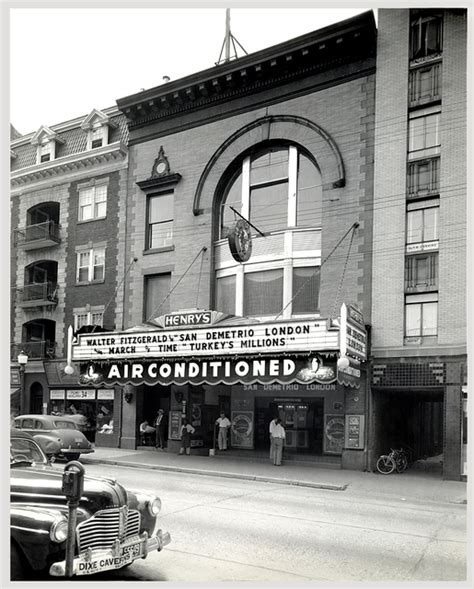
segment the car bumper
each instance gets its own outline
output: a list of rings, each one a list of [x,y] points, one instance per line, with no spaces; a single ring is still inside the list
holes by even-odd
[[[72,447],[68,447],[66,448],[61,448],[60,453],[64,454],[78,453],[83,454],[95,452],[93,448],[82,448],[78,447],[76,448]]]
[[[138,536],[128,539],[122,543],[117,540],[112,549],[100,550],[94,550],[88,549],[73,559],[72,574],[76,576],[89,575],[111,570],[119,569],[133,562],[138,559],[145,558],[150,552],[161,551],[163,547],[170,543],[171,538],[169,533],[158,530],[156,536],[149,537],[146,532]],[[57,577],[64,577],[66,574],[66,562],[63,560],[52,564],[49,570],[49,575]]]

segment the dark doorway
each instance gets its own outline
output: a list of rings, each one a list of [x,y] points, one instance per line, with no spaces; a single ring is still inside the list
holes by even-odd
[[[376,459],[380,454],[388,452],[390,448],[405,446],[410,450],[412,461],[439,455],[443,453],[443,416],[444,408],[442,391],[416,392],[385,391],[374,393],[374,458]]]
[[[37,414],[42,414],[43,398],[43,388],[42,384],[38,382],[33,382],[30,388],[30,413]]]
[[[308,454],[323,454],[324,399],[320,398],[299,402],[277,402],[267,398],[256,398],[255,440],[256,449],[264,450],[269,449],[270,444],[269,433],[269,425],[271,420],[279,416],[286,431],[286,442],[285,451],[289,453]]]

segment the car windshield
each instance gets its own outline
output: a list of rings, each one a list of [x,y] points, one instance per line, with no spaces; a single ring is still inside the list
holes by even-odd
[[[47,463],[47,459],[43,452],[35,441],[25,438],[11,438],[10,445],[10,458],[11,464],[26,462],[33,464],[43,464]]]
[[[55,420],[54,423],[55,428],[60,429],[77,429],[75,423],[71,422],[72,421],[60,420]]]

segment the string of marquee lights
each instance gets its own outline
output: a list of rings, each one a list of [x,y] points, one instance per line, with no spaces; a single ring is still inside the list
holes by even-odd
[[[282,314],[285,310],[293,301],[300,293],[310,280],[321,271],[322,266],[327,262],[332,255],[342,243],[350,232],[352,231],[352,235],[348,253],[349,254],[351,246],[355,231],[359,226],[359,222],[355,222],[346,232],[337,243],[329,253],[322,261],[320,265],[310,277],[305,281],[294,295],[288,302],[279,312],[274,318],[275,322]],[[347,263],[348,256],[347,254],[346,259]]]

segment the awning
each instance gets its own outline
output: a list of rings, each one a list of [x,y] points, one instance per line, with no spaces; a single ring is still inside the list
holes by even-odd
[[[10,392],[11,396],[15,395],[16,393],[20,393],[20,387],[11,387]]]

